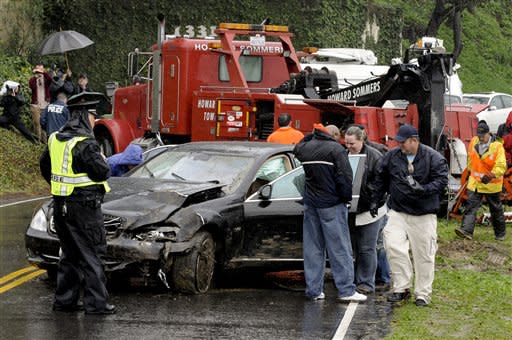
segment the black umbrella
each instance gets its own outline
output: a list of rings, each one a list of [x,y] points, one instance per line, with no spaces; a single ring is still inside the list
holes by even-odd
[[[64,53],[66,60],[67,65],[69,69],[66,52],[73,50],[80,49],[88,46],[94,43],[94,42],[84,35],[75,31],[71,30],[67,30],[63,31],[55,32],[48,36],[40,43],[38,51],[41,55],[56,54]]]

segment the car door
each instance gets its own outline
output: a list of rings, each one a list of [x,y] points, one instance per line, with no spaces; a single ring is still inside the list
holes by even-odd
[[[243,243],[241,255],[245,261],[302,261],[302,228],[304,207],[302,198],[305,180],[303,168],[299,167],[287,173],[261,188],[244,202],[244,230]],[[361,183],[364,171],[365,155],[349,155],[349,161],[353,171],[353,196],[350,211],[355,211],[359,197]]]

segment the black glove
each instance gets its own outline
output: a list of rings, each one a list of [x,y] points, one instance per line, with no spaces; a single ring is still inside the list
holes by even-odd
[[[495,177],[485,174],[487,175],[482,176],[481,181],[483,184],[487,184]]]
[[[373,202],[371,202],[370,205],[370,210],[369,210],[371,215],[373,218],[377,217],[378,213],[378,207],[377,203]]]
[[[410,175],[407,176],[407,181],[409,185],[414,192],[414,193],[419,195],[424,193],[425,191],[424,187],[419,183]]]

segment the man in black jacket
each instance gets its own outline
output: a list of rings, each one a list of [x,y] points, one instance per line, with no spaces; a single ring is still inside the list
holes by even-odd
[[[388,205],[390,209],[388,213],[389,220],[383,231],[384,235],[384,241],[390,267],[393,284],[393,293],[387,297],[390,302],[401,302],[409,299],[413,273],[413,267],[409,255],[410,247],[414,260],[415,283],[414,284],[415,302],[417,306],[425,306],[430,303],[435,266],[435,255],[437,248],[437,220],[436,213],[439,208],[441,194],[447,185],[448,177],[448,168],[447,163],[443,156],[432,148],[420,143],[417,129],[407,124],[401,126],[395,139],[400,143],[400,147],[392,149],[384,156],[376,174],[375,183],[375,196],[372,200],[373,209],[384,193],[389,192]]]
[[[110,175],[110,169],[92,132],[95,119],[94,108],[99,101],[88,93],[83,93],[69,98],[68,106],[72,111],[72,118],[63,126],[61,130],[50,135],[47,146],[40,160],[41,173],[51,186],[54,203],[54,220],[62,251],[57,272],[57,285],[53,307],[54,311],[72,312],[84,309],[87,314],[112,314],[116,312],[116,307],[107,303],[108,295],[106,287],[106,279],[101,258],[106,253],[106,238],[101,207],[104,194],[110,190],[106,180]],[[80,289],[83,285],[83,305],[79,304]]]
[[[304,211],[303,234],[304,268],[306,284],[306,297],[315,300],[321,300],[325,298],[323,291],[326,250],[329,257],[331,269],[338,292],[338,300],[343,301],[366,301],[366,296],[355,292],[353,263],[347,219],[348,210],[347,203],[352,199],[352,172],[346,151],[342,147],[322,124],[315,124],[313,134],[307,136],[297,144],[294,150],[295,155],[303,164],[305,176]]]

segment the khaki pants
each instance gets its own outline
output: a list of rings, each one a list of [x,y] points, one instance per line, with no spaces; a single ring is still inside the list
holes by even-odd
[[[435,214],[429,214],[417,216],[391,210],[388,213],[389,220],[383,230],[384,244],[391,271],[391,275],[393,283],[393,292],[403,292],[407,289],[411,288],[413,272],[413,263],[415,276],[414,287],[414,293],[416,298],[421,298],[429,303],[431,299],[432,287],[435,269],[435,256],[437,249],[437,219]],[[409,248],[412,252],[413,261],[412,263],[409,254]]]
[[[40,120],[42,109],[37,105],[32,104],[31,107],[32,116],[33,122],[33,130],[37,137],[40,142],[46,142],[46,132],[41,129]]]

